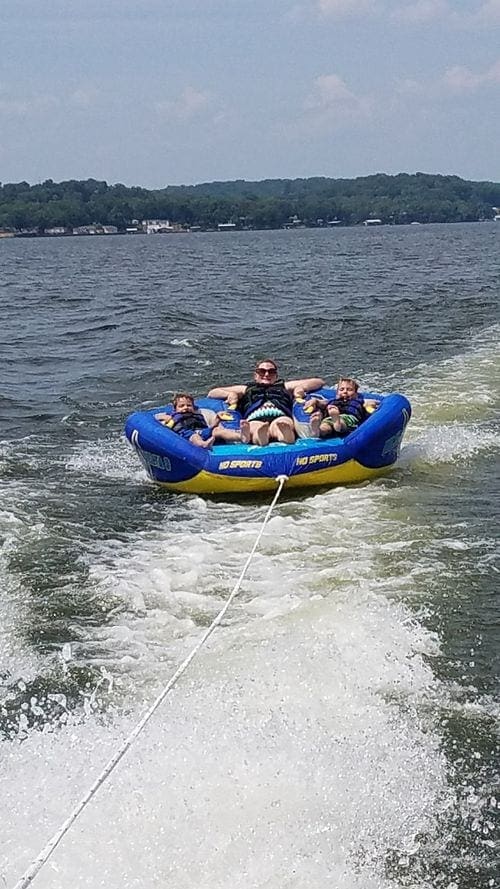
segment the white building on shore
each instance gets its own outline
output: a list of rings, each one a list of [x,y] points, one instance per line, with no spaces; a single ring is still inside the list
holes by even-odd
[[[152,220],[142,220],[143,230],[148,234],[170,233],[176,230],[169,220],[150,219]]]

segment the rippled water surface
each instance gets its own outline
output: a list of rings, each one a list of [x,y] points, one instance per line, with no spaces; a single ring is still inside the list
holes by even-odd
[[[240,889],[479,889],[495,887],[498,760],[498,465],[500,225],[473,225],[0,241],[0,288],[2,367],[0,390],[0,772],[4,813],[0,823],[0,883],[12,887],[65,819],[213,618],[236,581],[266,511],[268,499],[205,499],[163,493],[152,487],[122,435],[123,420],[135,408],[163,402],[177,389],[205,393],[213,384],[246,381],[256,358],[277,357],[284,376],[355,374],[366,389],[405,392],[414,409],[400,462],[392,474],[371,484],[281,499],[238,597],[227,618],[33,882],[38,887]]]

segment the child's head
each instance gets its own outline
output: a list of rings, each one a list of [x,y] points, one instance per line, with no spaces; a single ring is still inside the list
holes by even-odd
[[[174,408],[177,412],[184,413],[195,412],[195,404],[193,396],[187,393],[179,393],[174,396],[173,400],[173,404]]]
[[[346,399],[351,399],[357,396],[359,388],[359,385],[355,379],[341,377],[338,381],[336,389],[337,398]]]

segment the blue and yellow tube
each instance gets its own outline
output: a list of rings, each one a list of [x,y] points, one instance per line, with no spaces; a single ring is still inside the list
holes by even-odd
[[[287,488],[302,488],[358,483],[381,474],[396,463],[405,429],[411,415],[410,402],[401,394],[380,395],[373,393],[363,393],[365,397],[379,401],[379,406],[360,426],[344,438],[323,439],[300,436],[294,444],[273,443],[264,447],[248,444],[216,444],[210,450],[194,445],[160,423],[155,417],[156,413],[173,411],[172,404],[134,413],[126,420],[125,433],[152,481],[171,491],[200,494],[249,493],[275,489],[277,475],[288,475]],[[219,399],[201,398],[196,400],[197,409],[209,416],[211,412],[222,414],[222,422],[231,428],[237,428],[240,416]],[[296,402],[294,406],[294,419],[299,435],[308,436],[310,416],[304,409],[304,403]],[[335,390],[325,388],[316,393],[332,399],[335,395]]]

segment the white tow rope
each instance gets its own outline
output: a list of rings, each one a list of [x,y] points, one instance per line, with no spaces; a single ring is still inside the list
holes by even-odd
[[[12,889],[26,889],[31,883],[47,861],[71,826],[134,742],[167,695],[175,685],[196,655],[222,620],[238,592],[275,506],[288,479],[287,475],[278,475],[275,480],[278,484],[278,488],[267,511],[256,539],[235,585],[224,605],[194,647],[169,680],[146,713],[107,764],[84,796],[78,803],[70,815],[52,837],[44,848]]]

